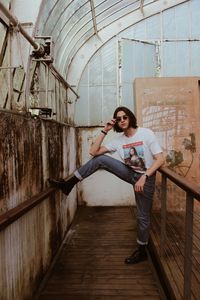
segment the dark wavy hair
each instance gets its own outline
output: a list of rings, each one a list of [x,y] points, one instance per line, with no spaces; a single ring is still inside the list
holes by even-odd
[[[131,127],[135,128],[139,127],[137,125],[137,120],[135,116],[132,111],[130,111],[127,107],[121,106],[119,108],[118,106],[114,112],[113,117],[115,120],[117,117],[117,113],[120,111],[122,111],[128,116],[129,120],[129,128]],[[113,128],[114,131],[119,132],[123,132],[123,130],[119,127],[117,122],[116,122]]]

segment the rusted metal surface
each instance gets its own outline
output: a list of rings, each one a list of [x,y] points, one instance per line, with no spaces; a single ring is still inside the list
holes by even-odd
[[[37,117],[32,117],[28,114],[19,114],[1,110],[0,113],[0,155],[0,225],[1,230],[0,235],[0,299],[7,300],[26,299],[30,299],[37,288],[49,265],[53,257],[58,249],[73,218],[77,206],[75,189],[71,196],[67,198],[64,194],[52,188],[48,188],[47,178],[52,177],[64,177],[70,172],[75,169],[76,162],[75,147],[76,143],[75,136],[75,129],[53,121],[43,120]]]
[[[188,184],[190,189],[192,188],[192,183],[198,184],[200,180],[200,170],[199,165],[200,161],[199,157],[200,145],[199,130],[200,126],[199,117],[199,77],[178,77],[156,78],[137,78],[134,83],[138,122],[142,126],[150,128],[155,132],[162,146],[166,159],[166,166],[172,171],[176,172],[179,178],[184,178],[191,183]],[[167,189],[169,193],[168,198],[168,209],[180,211],[184,209],[184,202],[185,196],[183,191],[178,187],[169,181]],[[176,176],[170,174],[170,170],[168,170],[166,175],[170,178],[182,188],[181,179],[176,182]],[[159,199],[154,203],[158,208],[160,204]],[[160,186],[161,189],[161,181]]]
[[[39,119],[33,119],[27,116],[19,116],[19,115],[1,111],[0,114],[0,142],[1,146],[0,151],[1,163],[0,202],[0,211],[4,212],[14,207],[28,198],[42,190],[42,165],[41,132],[41,123]]]
[[[151,263],[147,261],[134,265],[129,265],[124,264],[124,259],[131,254],[136,245],[136,220],[133,211],[130,207],[79,207],[74,221],[70,229],[69,237],[65,241],[62,249],[54,264],[54,266],[48,274],[41,286],[36,298],[40,300],[81,299],[85,300],[100,299],[130,300],[135,299],[165,299],[164,294],[159,282],[155,276]]]
[[[31,199],[27,200],[13,208],[6,212],[0,215],[0,231],[7,227],[7,226],[11,224],[24,215],[29,211],[36,206],[45,199],[47,199],[51,194],[55,192],[55,188],[48,188],[48,189],[38,195],[32,197]]]

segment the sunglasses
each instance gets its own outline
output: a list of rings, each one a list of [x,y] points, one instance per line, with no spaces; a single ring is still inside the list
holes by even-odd
[[[127,120],[128,118],[128,116],[124,115],[121,117],[116,117],[116,121],[119,122],[121,122],[123,120]]]

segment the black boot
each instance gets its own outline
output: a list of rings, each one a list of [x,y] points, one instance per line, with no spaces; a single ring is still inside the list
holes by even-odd
[[[131,256],[125,259],[125,263],[128,264],[134,264],[147,260],[146,246],[144,245],[139,245],[139,247],[135,250]]]
[[[62,179],[60,180],[50,179],[48,180],[51,186],[61,189],[64,194],[68,195],[71,191],[75,184],[79,182],[79,179],[74,175],[69,176],[66,180]]]

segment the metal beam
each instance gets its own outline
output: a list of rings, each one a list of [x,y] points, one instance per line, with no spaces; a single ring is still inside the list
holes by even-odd
[[[90,0],[91,11],[92,15],[93,25],[95,34],[97,35],[98,34],[96,20],[96,16],[95,12],[94,1],[92,0]]]
[[[55,67],[53,64],[50,64],[49,67],[50,68],[52,72],[55,76],[65,87],[70,89],[76,96],[78,99],[79,97],[79,96],[67,82],[64,78]]]
[[[140,8],[143,15],[144,15],[144,9],[143,8],[144,0],[140,0]]]
[[[0,10],[0,18],[9,28],[9,21],[7,17],[6,19],[6,17]]]

